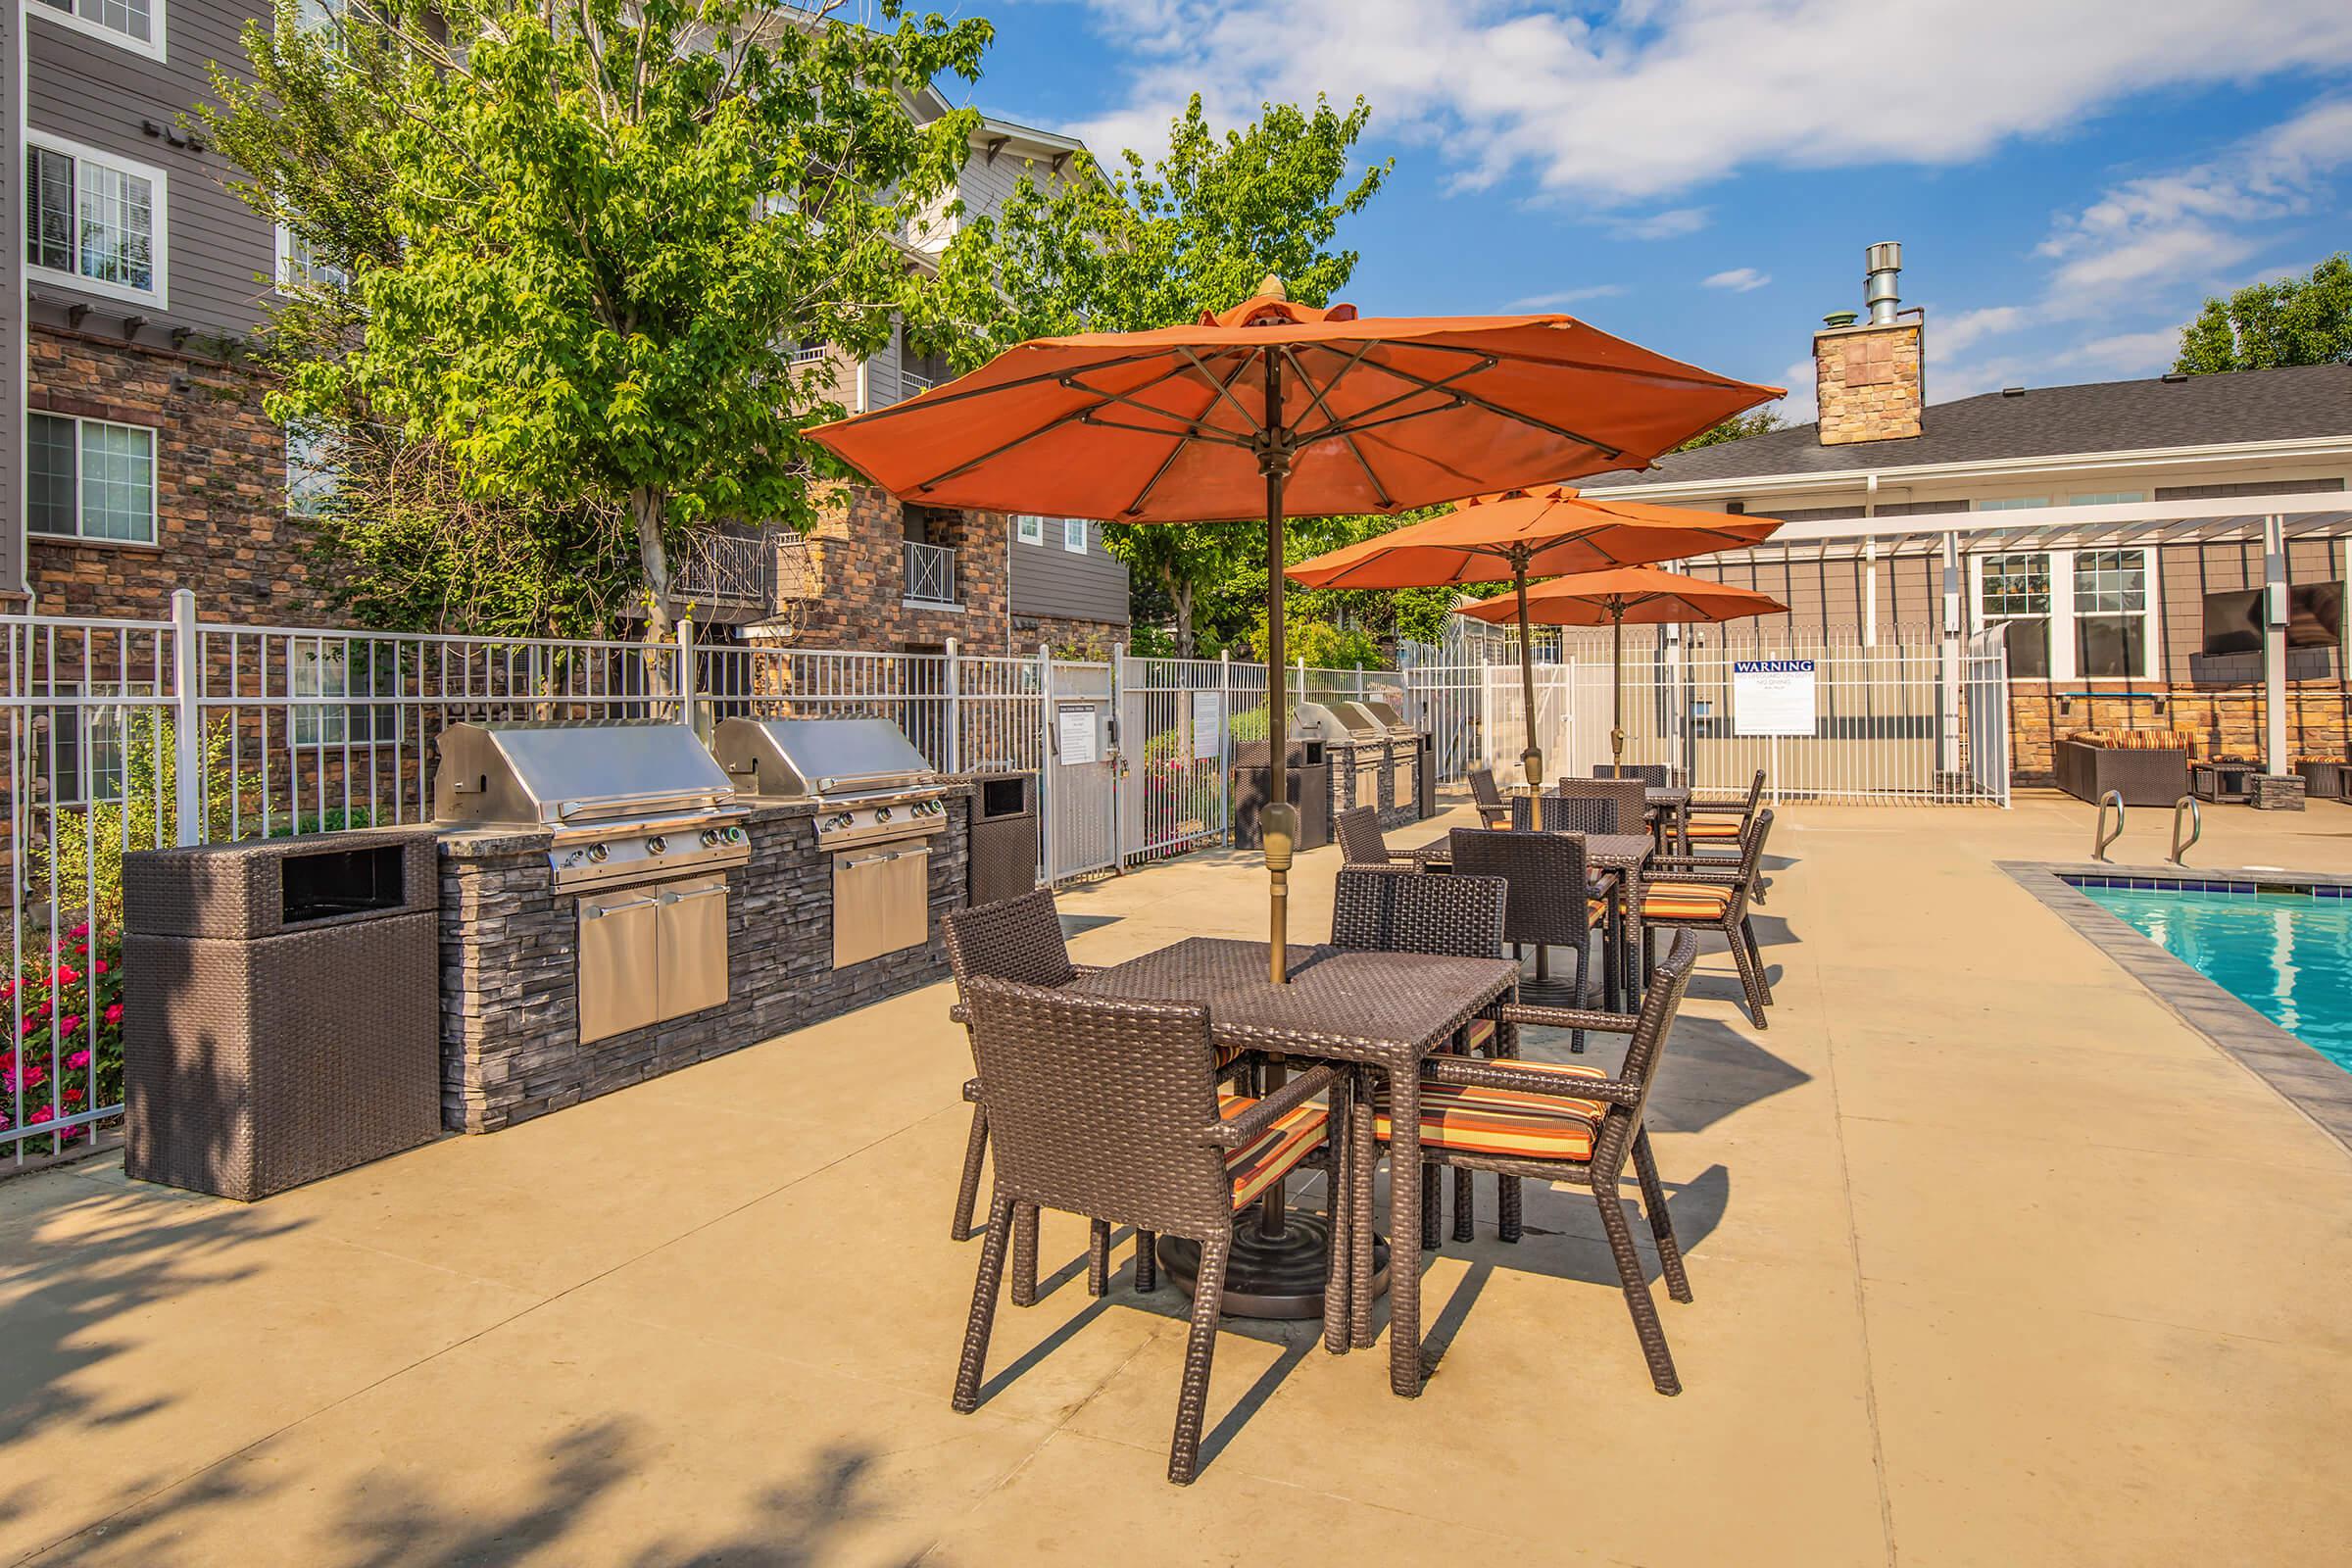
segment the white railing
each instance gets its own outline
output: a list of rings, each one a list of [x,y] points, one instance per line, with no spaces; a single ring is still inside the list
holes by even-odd
[[[956,606],[956,551],[951,547],[937,546],[906,539],[903,544],[904,597],[910,605]]]
[[[436,741],[451,722],[686,717],[702,728],[730,713],[888,717],[943,771],[1034,770],[1041,773],[1048,880],[1160,858],[1226,840],[1233,745],[1264,738],[1266,669],[1234,661],[1028,658],[739,646],[701,640],[687,622],[675,644],[386,633],[203,621],[192,597],[178,593],[169,620],[0,616],[11,871],[5,1013],[14,1049],[0,1048],[0,1171],[85,1151],[121,1117],[121,858],[129,849],[429,820]],[[1820,719],[1813,735],[1769,739],[1737,733],[1730,664],[1760,645],[1717,634],[1695,648],[1651,635],[1628,639],[1624,704],[1628,762],[1663,762],[1705,792],[1735,793],[1761,766],[1783,800],[2007,803],[2009,732],[2006,668],[1999,646],[1771,642],[1773,655],[1817,660]],[[1508,778],[1524,736],[1516,666],[1459,662],[1392,670],[1286,669],[1293,693],[1382,698],[1433,735],[1442,779],[1485,762]],[[1582,640],[1538,672],[1547,771],[1584,773],[1607,760],[1612,670]],[[1080,710],[1100,718],[1090,755],[1075,753]]]
[[[687,603],[731,607],[752,606],[765,609],[771,602],[776,552],[773,542],[766,537],[704,530],[689,534],[674,564],[673,594]]]

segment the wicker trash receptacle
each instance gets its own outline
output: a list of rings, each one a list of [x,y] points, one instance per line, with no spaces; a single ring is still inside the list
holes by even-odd
[[[967,899],[973,906],[1021,896],[1036,887],[1041,844],[1037,795],[1038,776],[1033,771],[976,774],[968,804]]]
[[[124,857],[124,1168],[131,1177],[248,1201],[431,1140],[439,1133],[439,905],[434,827],[421,826],[133,853]]]

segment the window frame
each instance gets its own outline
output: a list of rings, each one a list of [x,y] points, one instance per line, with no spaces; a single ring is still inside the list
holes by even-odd
[[[62,9],[43,0],[33,0],[24,10],[28,14],[45,17],[52,23],[160,63],[166,62],[168,54],[168,0],[149,0],[151,39],[144,41],[79,15],[78,1],[69,9]]]
[[[1978,498],[1971,501],[1968,508],[1972,512],[1991,512],[2047,508],[2052,505],[2052,498],[2047,494],[2037,496]]]
[[[89,417],[35,409],[25,412],[25,504],[22,521],[27,538],[111,547],[142,549],[160,549],[160,429],[156,426]],[[88,533],[84,527],[85,496],[83,427],[89,425],[144,432],[148,439],[147,529],[145,538],[124,538]],[[73,509],[74,531],[67,534],[32,527],[30,516],[31,420],[35,417],[63,420],[73,426],[74,477]]]
[[[2012,669],[2013,678],[2058,680],[2061,637],[2057,625],[2057,602],[2055,552],[2035,550],[2005,550],[1973,554],[1970,559],[1970,608],[1978,630],[2000,629],[2006,647],[2011,624],[2039,624],[2043,629],[2045,669],[2042,674],[2018,676]],[[2036,612],[1992,612],[1986,605],[1987,568],[1993,562],[2038,557],[2043,563],[2043,610]]]
[[[1016,514],[1014,519],[1016,541],[1023,544],[1042,547],[1045,542],[1045,517],[1040,514]]]
[[[1066,553],[1084,555],[1090,550],[1090,526],[1087,519],[1066,516],[1062,521],[1061,549]],[[1073,544],[1073,529],[1075,540]]]
[[[2020,678],[2106,684],[2163,681],[2160,554],[2155,547],[2131,545],[2082,548],[2058,547],[2036,550],[1992,550],[1970,555],[1969,615],[1972,627],[1980,631],[2005,626],[2014,621],[2042,620],[2047,630],[2047,674]],[[2138,611],[2096,610],[2078,606],[2077,563],[2081,557],[2095,555],[2137,557],[2142,578],[2141,607]],[[1997,559],[2026,556],[2043,557],[2047,572],[2047,611],[2043,614],[1992,612],[1985,608],[1986,565]],[[2085,674],[2082,668],[2082,643],[2084,621],[2137,618],[2140,674]]]
[[[155,680],[51,681],[40,695],[63,701],[44,706],[48,723],[32,775],[48,789],[44,804],[54,809],[87,810],[110,804],[129,808],[127,764],[132,714],[162,713]],[[101,759],[111,759],[111,765],[101,765]]]
[[[313,260],[309,262],[307,275],[297,276],[295,249],[299,241],[290,224],[281,221],[273,224],[273,289],[280,294],[289,294],[302,287],[322,286],[341,292],[349,289],[349,278],[341,269]]]
[[[43,266],[26,259],[22,270],[25,277],[113,300],[164,310],[169,308],[169,240],[170,219],[169,174],[164,169],[26,126],[21,136],[21,155],[42,150],[70,158],[74,164],[74,202],[75,271]],[[145,290],[84,275],[78,271],[81,184],[79,169],[89,163],[118,174],[148,180],[150,187],[150,269],[153,287]],[[25,229],[13,240],[21,247],[27,245],[34,212],[28,188],[24,203]],[[21,169],[11,177],[23,177]]]
[[[286,685],[283,733],[289,750],[366,748],[398,743],[403,727],[398,698],[403,695],[400,648],[373,637],[309,637],[290,638],[284,672]],[[368,654],[360,678],[375,682],[375,690],[353,691],[352,655],[354,642],[363,644]],[[375,655],[381,646],[389,662]]]
[[[318,434],[303,436],[295,425],[283,428],[283,493],[284,511],[289,517],[315,519],[325,515],[324,504],[332,500],[340,486],[341,474],[331,462],[322,460],[321,454],[331,455],[331,445]],[[302,469],[323,480],[300,491],[296,483],[298,448],[313,459]],[[308,494],[308,503],[298,505],[298,494]]]

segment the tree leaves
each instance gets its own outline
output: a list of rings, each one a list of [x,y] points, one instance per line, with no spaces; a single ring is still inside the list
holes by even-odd
[[[2176,372],[2197,374],[2296,366],[2352,363],[2352,259],[2340,252],[2316,265],[2309,273],[2247,285],[2226,298],[2208,298],[2198,315],[2182,327]]]

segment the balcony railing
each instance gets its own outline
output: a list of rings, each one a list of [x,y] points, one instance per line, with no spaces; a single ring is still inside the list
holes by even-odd
[[[933,378],[910,369],[902,368],[901,376],[902,396],[907,398],[914,397],[933,388],[937,383]]]
[[[768,608],[772,594],[775,548],[766,536],[699,531],[689,535],[673,564],[673,591],[678,598],[714,606]]]
[[[956,606],[956,553],[954,549],[907,540],[904,542],[905,598],[908,603],[948,607]]]

